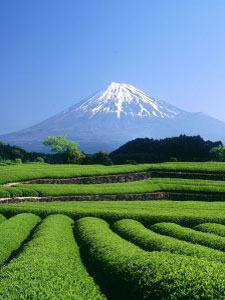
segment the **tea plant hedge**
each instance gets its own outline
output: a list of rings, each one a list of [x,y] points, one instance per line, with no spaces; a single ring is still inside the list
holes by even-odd
[[[193,257],[189,257],[184,255],[172,254],[168,252],[159,252],[155,251],[150,253],[141,249],[133,244],[123,239],[110,230],[109,226],[105,221],[95,218],[87,217],[77,221],[75,225],[75,232],[79,239],[81,247],[81,251],[86,260],[86,264],[91,271],[109,294],[115,299],[141,299],[168,299],[168,294],[171,299],[224,299],[225,295],[224,283],[225,277],[224,264],[217,262],[211,262]]]
[[[43,220],[37,229],[32,239],[25,246],[18,257],[14,258],[6,265],[0,268],[0,299],[34,299],[38,300],[53,299],[107,299],[99,290],[93,279],[89,275],[83,265],[79,254],[78,247],[74,239],[72,228],[73,220],[66,216],[60,215],[52,215]]]
[[[225,226],[220,224],[214,223],[202,223],[204,224],[200,224],[194,227],[193,229],[199,231],[208,233],[212,233],[216,235],[218,235],[224,237],[225,237]]]
[[[33,214],[29,213],[22,213],[10,218],[10,219],[4,221],[4,222],[0,223],[0,265],[4,264],[11,254],[18,249],[21,245],[28,237],[34,227],[40,222],[40,218],[37,216]]]
[[[135,244],[147,251],[168,251],[174,253],[183,254],[189,256],[195,256],[199,258],[204,258],[210,260],[219,261],[225,263],[225,253],[221,251],[216,250],[203,246],[196,244],[194,244],[170,237],[159,234],[152,231],[143,226],[141,223],[134,220],[124,219],[118,221],[113,224],[112,229],[122,237]]]
[[[210,233],[200,232],[193,229],[187,228],[184,227],[174,223],[158,223],[151,226],[150,229],[160,234],[162,234],[166,235],[186,241],[193,243],[196,243],[204,246],[223,251],[225,251],[225,240],[224,238],[214,234]]]

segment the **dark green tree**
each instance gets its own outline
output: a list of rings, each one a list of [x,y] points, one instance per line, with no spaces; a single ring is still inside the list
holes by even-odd
[[[80,150],[71,148],[69,147],[63,154],[63,161],[64,163],[73,164],[77,164],[82,163],[82,161],[85,157],[85,156]]]
[[[78,149],[79,143],[77,142],[69,141],[67,140],[65,135],[60,135],[62,136],[49,136],[44,140],[41,142],[45,145],[51,147],[51,152],[58,153],[60,154],[63,163],[67,163],[72,164],[81,163],[83,158],[86,156],[79,150]]]
[[[225,161],[225,146],[218,145],[220,146],[216,147],[213,147],[210,151],[210,156],[211,160],[216,161]]]
[[[112,165],[113,163],[111,159],[107,153],[102,151],[97,151],[99,152],[95,152],[92,156],[92,163],[95,164]]]

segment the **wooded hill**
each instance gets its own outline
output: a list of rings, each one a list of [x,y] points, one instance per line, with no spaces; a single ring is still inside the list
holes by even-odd
[[[171,161],[206,161],[210,160],[210,149],[214,147],[223,146],[221,141],[214,142],[210,141],[205,141],[199,136],[191,136],[181,135],[178,137],[174,137],[157,140],[146,138],[138,138],[134,140],[130,141],[123,145],[119,148],[111,153],[110,152],[110,156],[114,163],[122,164],[132,160],[136,161],[138,163],[149,163]]]

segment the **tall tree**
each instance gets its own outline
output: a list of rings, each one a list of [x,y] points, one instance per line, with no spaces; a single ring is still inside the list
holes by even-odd
[[[51,152],[62,153],[63,153],[69,149],[77,149],[80,143],[71,141],[70,142],[67,140],[65,135],[61,135],[59,136],[48,136],[45,140],[41,141],[44,145],[51,147]]]

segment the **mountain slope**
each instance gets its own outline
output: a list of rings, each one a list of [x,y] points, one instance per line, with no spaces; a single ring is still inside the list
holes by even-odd
[[[183,134],[192,135],[200,135],[206,139],[225,141],[225,123],[200,113],[192,113],[186,112],[163,101],[148,96],[133,86],[128,84],[122,84],[113,82],[108,86],[106,90],[100,91],[92,96],[56,115],[38,124],[18,132],[0,136],[0,140],[7,143],[20,145],[26,149],[38,151],[48,150],[39,142],[47,136],[66,134],[68,139],[80,142],[80,148],[86,152],[91,152],[99,150],[111,151],[123,144],[129,140],[139,137],[161,138]]]

